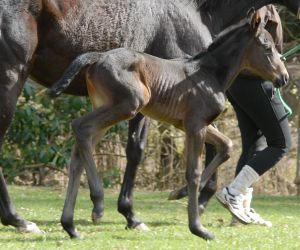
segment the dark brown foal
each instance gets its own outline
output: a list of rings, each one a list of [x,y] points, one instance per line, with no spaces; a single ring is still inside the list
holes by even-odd
[[[197,198],[199,185],[204,186],[207,180],[220,164],[228,158],[231,141],[209,124],[223,111],[226,99],[225,92],[241,70],[247,69],[265,79],[273,82],[278,87],[287,83],[288,73],[276,50],[271,35],[264,29],[257,24],[251,25],[251,18],[244,21],[230,28],[225,32],[209,47],[207,51],[189,59],[166,60],[128,49],[118,49],[103,53],[91,52],[78,57],[69,67],[60,81],[53,86],[49,93],[52,96],[57,96],[68,86],[70,82],[81,69],[89,65],[86,69],[86,80],[88,92],[95,111],[73,121],[72,126],[75,133],[77,145],[81,155],[73,156],[72,164],[82,160],[85,164],[92,198],[99,199],[103,197],[92,197],[100,183],[93,158],[93,146],[109,127],[121,121],[133,118],[139,112],[154,119],[171,124],[186,132],[186,175],[188,190],[188,209],[189,227],[192,233],[205,239],[212,239],[213,235],[202,226],[199,220]],[[217,155],[202,175],[200,184],[201,168],[200,159],[204,141],[217,146]]]

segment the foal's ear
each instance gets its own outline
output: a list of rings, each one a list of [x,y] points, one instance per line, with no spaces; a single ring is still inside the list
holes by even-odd
[[[252,7],[248,10],[247,15],[247,19],[250,24],[252,19],[252,18],[255,14],[256,12],[254,7]]]
[[[248,22],[249,23],[251,27],[254,32],[257,32],[262,25],[262,19],[260,14],[259,11],[255,11],[254,7],[252,7],[248,12],[247,14]]]

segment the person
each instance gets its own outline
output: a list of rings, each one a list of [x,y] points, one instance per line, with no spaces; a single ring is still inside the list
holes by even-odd
[[[236,169],[236,177],[230,184],[222,189],[216,196],[218,201],[231,212],[234,218],[245,224],[253,223],[268,226],[272,226],[271,222],[263,219],[251,206],[252,194],[253,190],[252,185],[259,180],[262,175],[276,164],[289,150],[291,146],[291,136],[287,117],[288,115],[280,98],[275,93],[272,83],[261,79],[244,71],[238,77],[227,93],[228,99],[235,110],[241,134],[242,150]],[[279,15],[273,5],[269,5],[258,10],[256,22],[263,22],[266,28],[272,35],[278,51],[282,53],[282,28]]]

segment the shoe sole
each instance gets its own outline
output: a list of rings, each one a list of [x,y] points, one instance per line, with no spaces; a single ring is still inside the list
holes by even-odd
[[[222,198],[221,199],[217,193],[216,197],[220,204],[230,212],[232,216],[233,216],[240,222],[245,225],[247,225],[251,223],[252,222],[247,222],[241,218],[236,215],[231,209],[231,207],[226,203],[228,202],[224,202]]]

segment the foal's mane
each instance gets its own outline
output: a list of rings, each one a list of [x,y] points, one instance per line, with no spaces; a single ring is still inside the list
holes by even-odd
[[[218,34],[218,35],[210,45],[205,52],[201,52],[192,58],[192,60],[199,59],[205,54],[214,50],[222,44],[234,33],[239,29],[243,27],[249,27],[250,29],[250,25],[247,18],[244,18],[239,22],[228,27],[224,30]]]

